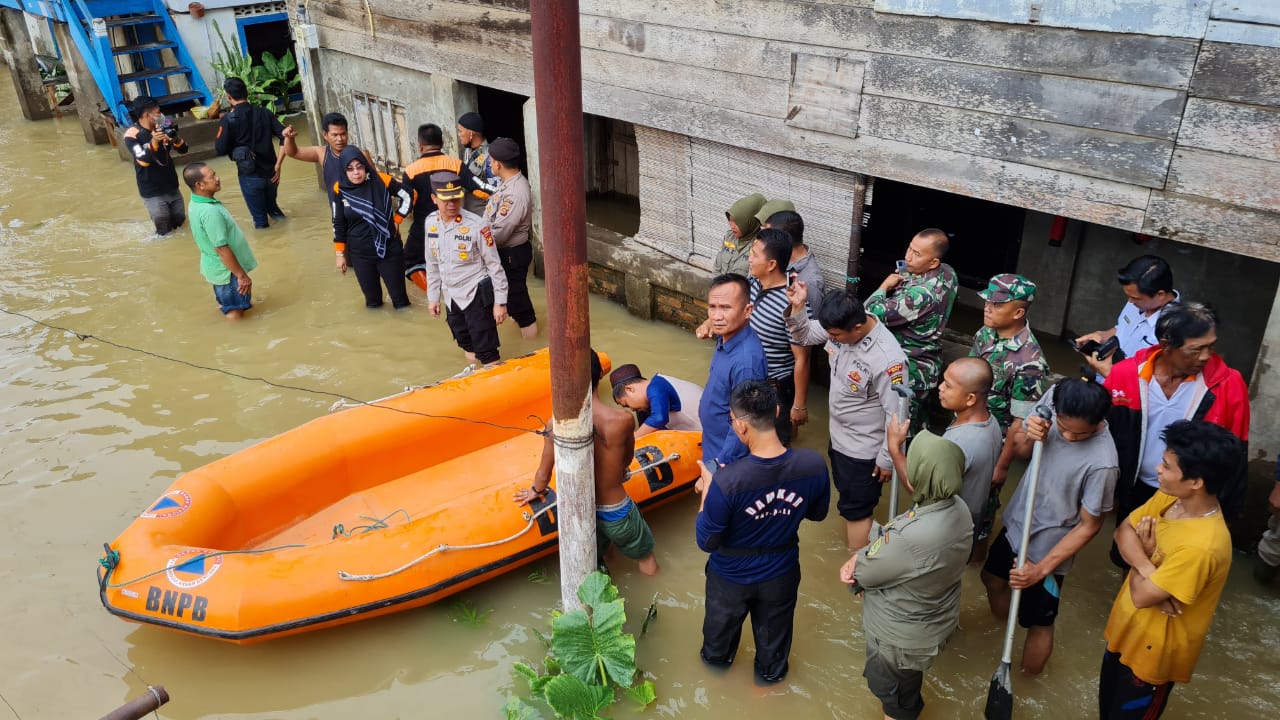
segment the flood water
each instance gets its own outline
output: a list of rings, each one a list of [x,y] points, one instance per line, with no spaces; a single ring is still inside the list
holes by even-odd
[[[452,599],[420,610],[242,648],[126,623],[108,614],[98,602],[94,572],[104,542],[111,540],[181,474],[325,413],[334,398],[238,378],[198,366],[370,400],[453,374],[464,364],[443,323],[420,308],[366,311],[353,278],[335,273],[325,205],[310,165],[287,162],[280,202],[290,218],[249,236],[261,266],[253,275],[255,308],[241,324],[224,322],[198,269],[196,250],[185,228],[168,239],[153,238],[128,165],[111,148],[87,146],[74,119],[24,122],[7,88],[0,100],[0,294],[0,307],[73,329],[85,339],[0,312],[0,513],[5,539],[0,550],[0,720],[98,717],[153,685],[165,685],[173,699],[160,718],[353,718],[496,717],[509,694],[528,692],[510,673],[514,661],[540,662],[544,650],[530,628],[547,631],[559,584],[535,581],[526,568],[456,597],[486,619],[473,626]],[[657,596],[659,617],[637,646],[639,664],[657,684],[658,702],[641,715],[619,706],[614,717],[879,717],[879,705],[864,687],[860,602],[835,579],[844,557],[842,521],[835,515],[802,531],[803,573],[791,672],[783,684],[765,689],[752,685],[750,634],[728,673],[710,672],[698,660],[705,558],[693,542],[696,501],[691,497],[652,516],[662,573],[646,579],[624,560],[614,571],[637,635],[645,607]],[[1168,718],[1263,718],[1280,712],[1278,597],[1255,587],[1240,555],[1192,684],[1175,689]],[[1021,717],[1092,718],[1106,614],[1120,580],[1099,537],[1067,580],[1055,655],[1041,679],[1013,678]],[[926,680],[926,718],[978,718],[998,658],[1004,625],[989,615],[976,569],[966,575],[961,629]],[[620,306],[592,299],[592,342],[615,359],[701,381],[711,348],[676,328],[633,319]],[[800,444],[825,450],[825,395],[816,388],[809,402],[815,423],[801,432]],[[244,228],[251,227],[229,162],[218,160],[223,199]],[[510,322],[501,332],[505,357],[536,349],[546,341],[523,342]],[[540,312],[545,309],[541,281],[532,282]],[[535,566],[554,579],[554,558]],[[193,363],[174,363],[141,350]]]

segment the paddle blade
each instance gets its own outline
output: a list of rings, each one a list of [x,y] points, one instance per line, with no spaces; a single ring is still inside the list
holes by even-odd
[[[1013,699],[1010,676],[1010,664],[1002,662],[993,676],[990,685],[986,704],[984,717],[988,720],[1011,720],[1013,712]]]

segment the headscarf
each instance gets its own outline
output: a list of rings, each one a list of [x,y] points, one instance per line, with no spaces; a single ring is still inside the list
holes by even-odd
[[[391,197],[385,184],[377,169],[370,166],[362,150],[353,145],[347,145],[339,156],[340,178],[338,183],[341,195],[346,201],[349,207],[369,225],[373,233],[374,245],[378,259],[385,258],[387,243],[393,232],[393,209]],[[366,180],[358,185],[352,183],[347,176],[346,169],[352,161],[357,161],[366,168]]]
[[[962,490],[965,458],[962,450],[954,443],[927,431],[921,431],[912,442],[907,455],[907,470],[911,485],[916,489],[913,498],[916,505],[923,507],[959,494]]]

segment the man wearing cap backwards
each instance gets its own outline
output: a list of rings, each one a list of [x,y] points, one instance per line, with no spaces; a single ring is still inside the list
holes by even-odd
[[[656,374],[650,379],[645,378],[635,364],[625,364],[614,370],[609,377],[615,403],[636,413],[641,423],[634,432],[637,438],[659,430],[678,430],[701,431],[701,426],[696,417],[682,411],[685,405],[692,406],[701,393],[700,388],[689,382]]]
[[[489,146],[484,137],[484,121],[477,112],[467,112],[458,119],[457,131],[462,151],[462,161],[475,179],[484,189],[472,191],[466,195],[463,205],[467,211],[477,215],[483,215],[488,198],[496,188],[496,181],[489,161],[490,157]]]
[[[520,328],[522,338],[531,339],[538,335],[535,310],[528,291],[527,277],[534,250],[529,240],[531,207],[529,183],[518,167],[520,149],[513,139],[499,137],[490,146],[490,167],[499,182],[484,211],[484,219],[491,229],[507,279],[509,291],[509,313]]]
[[[448,296],[446,319],[454,338],[470,360],[476,360],[488,366],[499,361],[497,325],[506,320],[508,287],[491,230],[481,218],[461,208],[465,190],[458,175],[450,172],[437,172],[432,177],[433,198],[438,209],[426,217],[425,250],[429,308],[433,316],[439,317],[442,291]]]
[[[941,340],[957,293],[957,278],[953,269],[941,261],[949,246],[948,236],[938,228],[928,228],[917,233],[910,242],[904,257],[906,273],[890,273],[865,303],[867,312],[876,316],[889,328],[907,356],[909,383],[915,395],[911,410],[913,424],[919,427],[921,401],[939,382],[942,366]]]
[[[761,224],[755,215],[767,201],[764,196],[758,193],[739,199],[725,213],[730,228],[724,237],[722,246],[714,258],[714,272],[717,276],[729,273],[749,276],[749,254]]]

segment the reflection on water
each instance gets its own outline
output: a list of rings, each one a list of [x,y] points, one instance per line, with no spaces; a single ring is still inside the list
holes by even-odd
[[[114,537],[179,474],[325,413],[334,397],[275,387],[152,357],[0,315],[1,426],[5,441],[0,476],[0,506],[8,540],[1,550],[3,649],[0,654],[0,719],[97,717],[153,684],[164,684],[175,699],[159,713],[166,718],[496,717],[508,693],[525,691],[510,676],[514,660],[540,661],[544,649],[529,628],[545,631],[558,596],[557,582],[536,583],[525,569],[459,596],[477,610],[494,610],[477,628],[460,621],[451,601],[420,610],[250,647],[237,647],[122,623],[100,608],[91,577],[103,542]],[[287,163],[280,201],[290,218],[250,237],[261,266],[254,274],[256,309],[239,325],[221,320],[188,232],[153,239],[129,169],[111,149],[85,146],[74,119],[25,123],[9,101],[0,116],[0,306],[93,336],[237,374],[369,399],[452,374],[464,364],[442,321],[430,318],[424,309],[366,311],[353,278],[333,270],[326,210],[310,165]],[[698,660],[704,557],[693,543],[694,502],[690,499],[653,517],[662,575],[643,578],[624,560],[614,564],[637,633],[644,609],[656,595],[660,617],[638,644],[639,665],[656,680],[659,701],[645,716],[700,718],[789,714],[798,717],[879,717],[863,681],[860,604],[834,580],[844,555],[840,518],[803,528],[804,570],[791,674],[781,686],[764,689],[752,685],[749,632],[737,664],[725,673],[708,671]],[[1176,690],[1169,717],[1274,717],[1279,706],[1277,599],[1254,588],[1241,561],[1233,575],[1194,683]],[[1013,678],[1024,716],[1090,718],[1102,648],[1101,629],[1119,579],[1097,540],[1067,581],[1056,654],[1042,679]],[[965,578],[962,628],[926,682],[927,718],[977,717],[998,658],[1003,624],[989,616],[975,570]],[[593,343],[620,361],[701,380],[711,348],[675,328],[634,320],[619,307],[593,299]],[[505,356],[530,351],[546,341],[524,342],[510,325],[501,333]],[[226,182],[221,198],[245,227],[252,227],[234,182]],[[813,427],[826,426],[824,394],[815,389]],[[800,443],[825,450],[825,434],[808,427]],[[213,164],[226,179],[235,175],[228,161]],[[552,577],[557,567],[551,559],[538,566]],[[543,283],[532,282],[541,312]]]

